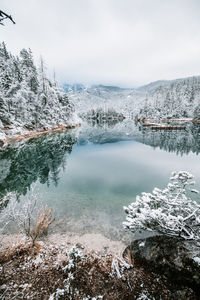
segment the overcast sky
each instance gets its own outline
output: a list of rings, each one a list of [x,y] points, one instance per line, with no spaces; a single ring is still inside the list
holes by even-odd
[[[51,73],[54,67],[58,78],[61,82],[81,82],[85,84],[106,84],[133,87],[162,79],[171,79],[196,75],[200,75],[200,0],[1,0],[0,9],[13,16],[16,26],[7,20],[4,27],[0,26],[0,40],[5,41],[10,51],[16,54],[24,47],[31,48],[37,60],[42,55]]]

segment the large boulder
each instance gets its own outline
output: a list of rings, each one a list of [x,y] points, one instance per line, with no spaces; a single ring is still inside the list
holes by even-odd
[[[129,255],[135,263],[138,263],[144,266],[151,271],[161,274],[165,276],[171,281],[182,286],[187,286],[192,288],[196,293],[200,294],[200,244],[194,241],[187,241],[180,239],[172,237],[162,236],[155,236],[147,238],[134,241],[126,248],[124,252],[124,256]]]

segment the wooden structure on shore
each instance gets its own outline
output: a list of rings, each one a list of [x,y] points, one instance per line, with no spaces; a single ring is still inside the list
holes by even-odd
[[[153,130],[184,130],[186,129],[186,125],[185,124],[189,122],[192,123],[200,123],[200,120],[184,119],[163,119],[159,120],[151,119],[146,119],[138,120],[138,119],[134,121],[141,123],[139,124],[141,124],[143,128],[149,128]]]
[[[146,124],[153,123],[200,123],[200,120],[190,119],[136,119],[133,121],[141,123],[148,123]]]
[[[185,130],[186,128],[186,126],[152,126],[151,129],[154,130]]]

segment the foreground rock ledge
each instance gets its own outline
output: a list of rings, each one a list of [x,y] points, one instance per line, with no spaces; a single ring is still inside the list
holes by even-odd
[[[131,243],[131,245],[126,248],[122,256],[129,256],[134,262],[142,265],[149,270],[158,273],[167,277],[171,281],[182,286],[186,286],[191,287],[200,297],[200,243],[192,241],[185,241],[178,238],[163,236],[156,236],[143,239],[137,240]]]

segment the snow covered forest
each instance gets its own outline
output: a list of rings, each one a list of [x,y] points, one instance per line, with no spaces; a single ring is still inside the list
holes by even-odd
[[[91,86],[85,86],[81,84],[71,85],[65,83],[63,87],[69,96],[72,100],[76,111],[79,116],[84,119],[87,117],[87,112],[93,111],[93,116],[95,111],[97,114],[100,109],[105,114],[101,113],[101,118],[105,118],[108,119],[108,115],[118,114],[127,118],[133,119],[136,113],[141,105],[145,94],[135,89],[129,89],[112,86],[97,85]],[[89,120],[91,116],[91,113],[88,114]]]
[[[1,140],[27,132],[35,130],[51,129],[63,125],[67,125],[77,122],[75,111],[82,119],[86,119],[102,121],[114,119],[121,121],[124,117],[132,119],[136,118],[140,119],[147,118],[151,119],[174,118],[189,118],[200,119],[200,77],[193,77],[168,81],[159,81],[134,89],[123,88],[112,86],[107,86],[99,85],[88,87],[81,84],[72,85],[66,84],[61,89],[55,79],[51,81],[46,74],[46,68],[42,57],[38,67],[36,67],[31,50],[21,49],[19,56],[12,55],[7,49],[6,45],[3,41],[0,45],[0,138]]]
[[[5,43],[4,42],[0,44],[0,139],[4,139],[9,136],[19,135],[25,131],[47,129],[62,125],[66,125],[73,122],[74,114],[74,109],[73,105],[69,100],[65,92],[61,90],[55,80],[53,82],[48,79],[44,62],[41,57],[39,67],[37,68],[34,62],[31,50],[21,49],[19,56],[14,56],[8,51]]]
[[[137,118],[141,119],[146,118],[152,119],[173,118],[189,118],[200,119],[200,77],[197,76],[168,81],[166,80],[153,82],[147,85],[136,88],[123,88],[112,86],[97,85],[88,87],[81,84],[72,85],[66,84],[63,87],[73,100],[76,110],[80,117],[86,118],[87,116],[86,112],[92,110],[97,113],[99,109],[103,110],[106,118],[109,111],[115,111],[116,113],[120,113],[127,118]],[[91,117],[89,113],[89,118]]]
[[[139,112],[137,117],[140,119],[147,118],[151,119],[174,118],[187,118],[200,119],[200,76],[195,76],[197,77],[192,77],[170,81],[162,81],[153,83],[145,87],[141,87],[139,91],[147,92],[144,100],[143,105]]]

